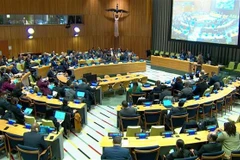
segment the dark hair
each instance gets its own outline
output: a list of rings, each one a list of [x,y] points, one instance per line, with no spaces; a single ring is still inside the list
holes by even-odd
[[[132,91],[134,94],[136,91],[138,86],[138,82],[133,82],[133,86]]]
[[[87,83],[87,79],[86,78],[82,78],[82,82]]]
[[[63,100],[63,106],[67,106],[68,105],[68,101],[65,97]]]
[[[122,101],[122,107],[127,108],[128,106],[128,105],[127,101],[123,100],[125,101]]]
[[[230,137],[231,136],[235,136],[236,134],[236,127],[234,122],[227,122],[225,123],[224,124],[224,131],[227,132],[228,136]]]
[[[121,142],[122,138],[119,136],[117,136],[113,138],[113,143],[116,144],[121,144]]]
[[[177,154],[177,158],[184,158],[184,141],[182,139],[178,139],[176,143],[176,145],[178,148]]]
[[[158,88],[161,84],[161,83],[158,79],[155,84]]]
[[[179,107],[185,106],[184,105],[185,102],[182,100],[180,100],[178,104]]]
[[[211,134],[209,135],[210,137],[213,141],[217,141],[218,136],[215,134]]]

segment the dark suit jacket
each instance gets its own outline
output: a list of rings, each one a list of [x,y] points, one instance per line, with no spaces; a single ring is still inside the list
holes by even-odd
[[[215,142],[214,144],[214,142],[212,143],[204,144],[200,149],[199,151],[196,151],[196,156],[197,154],[200,158],[202,154],[205,153],[210,153],[222,151],[222,144],[220,143]]]
[[[178,107],[175,108],[174,106],[170,111],[168,115],[167,114],[167,118],[169,118],[170,119],[172,115],[175,116],[179,115],[183,115],[183,114],[187,113],[187,112],[186,108]]]
[[[202,96],[204,92],[208,87],[209,86],[205,83],[207,82],[202,82],[198,84],[197,84],[196,88],[193,93],[195,94],[193,95],[197,95]]]
[[[191,156],[191,152],[189,150],[185,149],[184,149],[183,153],[183,157],[178,155],[178,152],[176,151],[167,155],[166,159],[169,160],[173,160],[179,158],[186,158]]]
[[[14,74],[18,74],[19,72],[19,71],[15,65],[11,70],[12,73]]]
[[[90,92],[94,92],[96,90],[92,88],[87,84],[85,83],[81,83],[83,84],[78,85],[77,89],[84,90],[86,90]]]
[[[48,146],[44,139],[44,136],[36,132],[27,132],[25,133],[24,133],[23,137],[24,145],[27,146],[35,148],[38,148],[40,152],[41,152],[46,149],[47,149]]]
[[[120,147],[121,146],[115,146],[113,147],[103,148],[103,153],[101,157],[102,160],[104,159],[111,160],[130,160],[132,159],[128,149]]]
[[[47,75],[47,77],[52,78],[56,77],[55,76],[54,72],[51,70],[50,69]]]
[[[214,76],[210,78],[209,85],[210,86],[214,85],[216,82],[220,82],[220,80],[218,76],[216,75],[214,75]]]

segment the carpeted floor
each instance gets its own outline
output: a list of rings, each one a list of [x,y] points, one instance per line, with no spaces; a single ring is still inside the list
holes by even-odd
[[[71,133],[69,138],[64,138],[64,160],[100,160],[102,149],[99,144],[99,142],[103,136],[105,136],[110,132],[117,132],[118,130],[116,127],[117,122],[117,118],[116,114],[115,107],[119,104],[124,100],[126,96],[125,94],[121,95],[114,95],[116,96],[110,95],[104,97],[103,101],[103,105],[95,106],[88,114],[88,124],[84,126],[81,133]],[[146,72],[138,72],[147,76],[151,80],[159,80],[163,82],[167,80],[170,80],[178,76],[178,75],[165,72],[151,69],[148,64]],[[218,115],[218,122],[221,127],[225,121],[226,123],[228,117],[234,114],[240,114],[240,104],[235,104],[232,111],[221,117],[221,115]],[[0,159],[7,160],[8,158],[2,155]],[[17,155],[17,154],[13,156],[17,159]]]

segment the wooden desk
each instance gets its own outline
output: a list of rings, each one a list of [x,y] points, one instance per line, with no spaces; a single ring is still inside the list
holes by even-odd
[[[36,93],[32,94],[28,92],[24,91],[26,94],[26,96],[32,100],[33,100],[46,103],[47,104],[58,105],[62,105],[62,102],[58,99],[54,99],[56,98],[49,99],[45,96],[37,96],[37,94]],[[77,104],[71,101],[70,101],[68,105],[70,108],[78,110],[83,120],[82,121],[83,124],[87,124],[87,107],[86,103],[83,103]]]
[[[31,73],[29,72],[27,73],[25,73],[21,78],[21,82],[22,82],[24,86],[30,86],[29,79],[29,77]]]
[[[50,65],[46,66],[42,66],[40,67],[38,66],[33,67],[31,68],[35,68],[37,72],[37,76],[41,76],[43,78],[47,77],[48,72],[50,69]]]
[[[44,138],[51,147],[52,149],[53,157],[56,157],[56,159],[60,159],[62,160],[64,157],[63,140],[63,129],[62,127],[58,133],[59,134],[54,133],[50,133],[47,137]],[[0,131],[2,132],[16,135],[21,136],[26,132],[30,132],[30,129],[26,129],[24,125],[19,124],[13,125],[9,125],[7,121],[5,120],[0,120]],[[4,127],[9,127],[8,129],[4,130],[6,128]],[[51,140],[50,137],[53,136],[53,137]]]
[[[192,70],[196,62],[192,62],[183,60],[169,58],[167,57],[155,56],[151,56],[151,65],[153,66],[162,67],[175,70],[180,71],[187,73],[192,72]],[[220,69],[219,66],[215,66],[207,64],[203,64],[202,67],[202,68],[205,72],[210,74],[211,76],[211,72],[216,72],[214,73],[218,74]]]
[[[146,62],[132,62],[128,63],[124,63],[112,64],[101,65],[89,66],[81,67],[74,69],[72,69],[74,76],[75,74],[76,79],[79,79],[83,77],[83,74],[88,73],[90,73],[100,75],[118,74],[130,72],[141,72],[146,71]]]

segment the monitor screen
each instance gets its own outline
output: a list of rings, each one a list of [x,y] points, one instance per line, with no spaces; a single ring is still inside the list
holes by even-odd
[[[85,92],[77,91],[77,97],[79,97],[83,98],[85,96]]]
[[[140,139],[146,139],[149,135],[149,133],[137,133],[134,135]]]
[[[86,76],[87,82],[91,83],[92,82],[96,82],[97,80],[97,75],[95,74],[91,75]]]
[[[118,133],[110,132],[112,133],[108,133],[108,137],[113,137],[111,138],[118,137],[123,137],[123,134],[122,133]]]
[[[82,84],[83,80],[82,82],[82,79],[79,79],[78,82],[80,84]]]
[[[65,112],[57,111],[56,110],[55,115],[54,117],[58,120],[62,120],[62,122],[65,118],[65,114],[67,114]]]
[[[39,134],[40,132],[40,134],[47,135],[48,133],[48,128],[50,127],[46,126],[40,126]]]
[[[26,108],[24,111],[24,115],[30,115],[32,113],[33,109],[31,108]]]
[[[152,102],[143,102],[143,105],[146,107],[148,107],[152,105]]]
[[[170,100],[163,100],[163,103],[164,107],[172,107],[172,101]]]
[[[84,75],[83,73],[83,78],[87,78],[86,77],[91,75],[91,73],[85,73]]]
[[[219,44],[234,45],[238,45],[239,23],[239,0],[173,0],[172,9],[171,39],[198,42],[214,43]]]

